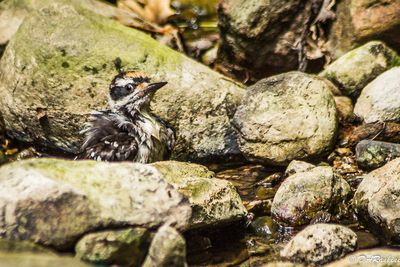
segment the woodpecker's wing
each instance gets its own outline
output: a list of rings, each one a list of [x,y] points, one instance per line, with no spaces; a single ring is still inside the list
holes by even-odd
[[[82,146],[82,153],[78,158],[85,159],[91,159],[105,161],[118,161],[133,160],[137,153],[138,147],[136,140],[126,132],[117,126],[113,119],[111,111],[107,110],[103,111],[97,111],[92,113],[86,128],[83,132],[86,136],[85,140]]]
[[[175,145],[176,137],[174,128],[171,125],[167,124],[166,123],[167,133],[168,140],[167,143],[167,148],[166,152],[164,156],[164,158],[169,159],[172,153],[172,151]]]

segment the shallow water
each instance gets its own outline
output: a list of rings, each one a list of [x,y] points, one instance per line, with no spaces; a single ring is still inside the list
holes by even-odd
[[[251,211],[251,216],[245,220],[227,226],[219,229],[211,229],[199,231],[194,231],[186,234],[188,245],[188,261],[191,266],[238,266],[242,264],[253,266],[260,266],[268,262],[280,260],[279,252],[282,248],[290,239],[294,235],[304,228],[283,227],[276,224],[270,216],[270,206],[275,193],[281,182],[283,177],[282,169],[265,167],[260,165],[247,165],[231,169],[223,170],[216,173],[217,178],[228,180],[232,182],[238,190],[247,209]],[[370,248],[380,246],[379,239],[357,223],[354,216],[350,211],[349,215],[341,220],[332,222],[348,226],[356,232],[358,236],[358,249]],[[256,231],[253,226],[260,219],[265,221],[265,225]],[[323,216],[317,221],[324,220]]]

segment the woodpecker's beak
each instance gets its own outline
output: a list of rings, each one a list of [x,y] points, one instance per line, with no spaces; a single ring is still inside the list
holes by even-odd
[[[155,83],[149,84],[146,88],[146,92],[151,93],[151,92],[155,92],[159,89],[166,85],[168,83],[166,82],[158,82],[160,83]]]

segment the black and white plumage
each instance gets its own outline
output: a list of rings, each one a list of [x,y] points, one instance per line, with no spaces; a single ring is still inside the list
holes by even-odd
[[[150,79],[142,72],[123,72],[116,76],[113,80],[110,86],[109,98],[110,110],[95,111],[91,113],[88,123],[83,131],[86,137],[82,146],[82,152],[79,158],[84,159],[92,159],[100,161],[133,161],[143,163],[148,163],[167,159],[172,151],[175,140],[174,130],[150,111],[150,102],[155,92],[166,84],[166,82],[156,83],[150,83]]]

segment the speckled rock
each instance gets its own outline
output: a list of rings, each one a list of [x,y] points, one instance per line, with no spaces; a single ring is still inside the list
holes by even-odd
[[[340,214],[342,208],[347,199],[350,192],[350,187],[345,180],[335,174],[331,167],[316,167],[310,170],[294,174],[285,179],[278,189],[273,200],[271,212],[275,220],[280,224],[291,226],[303,225],[309,223],[319,212],[324,211],[334,214]]]
[[[363,177],[364,178],[357,189],[353,199],[354,207],[356,213],[359,220],[371,230],[375,232],[376,236],[381,238],[385,242],[393,242],[400,243],[400,201],[399,197],[400,187],[400,157],[388,163],[382,167],[371,172]]]
[[[148,230],[144,228],[127,228],[129,229],[115,230],[109,230],[91,233],[86,235],[80,239],[75,248],[76,256],[85,261],[87,261],[93,264],[108,265],[135,266],[141,266],[142,263],[146,255],[147,250],[150,244],[150,234]]]
[[[37,145],[74,153],[78,152],[82,139],[80,132],[90,112],[107,107],[108,84],[117,73],[114,62],[121,60],[123,69],[139,69],[147,73],[156,81],[166,80],[169,84],[156,94],[152,107],[155,113],[175,127],[177,134],[177,141],[173,155],[174,158],[196,160],[214,158],[229,160],[229,156],[239,156],[240,152],[236,144],[236,137],[230,122],[244,92],[241,86],[204,66],[167,47],[163,46],[146,34],[93,13],[82,7],[57,0],[37,12],[31,11],[8,44],[0,63],[0,111],[4,117],[9,135],[21,141],[33,142]]]
[[[374,248],[376,249],[361,250],[351,254],[339,260],[323,266],[327,267],[399,267],[400,251],[396,249],[378,248]]]
[[[363,89],[361,94],[356,103],[354,111],[356,115],[360,117],[364,122],[369,123],[379,121],[383,122],[396,121],[400,121],[400,67],[396,67],[387,71],[380,75]]]
[[[168,267],[172,266],[177,267],[184,267],[188,266],[186,260],[186,244],[184,239],[175,229],[165,225],[158,229],[158,230],[152,241],[148,254],[142,266],[145,267]]]
[[[307,227],[293,237],[280,253],[281,257],[297,262],[302,263],[319,265],[338,259],[355,250],[357,246],[357,235],[350,229],[341,225],[327,224],[316,224]]]
[[[319,75],[330,80],[339,87],[343,94],[356,97],[361,93],[361,91],[365,86],[379,75],[397,64],[400,64],[400,58],[397,53],[383,43],[377,41],[373,41],[349,52],[338,59],[326,67],[324,71]]]
[[[290,162],[285,171],[285,175],[286,177],[297,173],[308,171],[316,167],[315,165],[302,161],[300,161],[294,160]]]
[[[304,24],[311,12],[311,1],[292,0],[282,1],[258,0],[224,0],[219,2],[218,14],[221,39],[221,44],[218,53],[218,63],[239,79],[246,79],[251,78],[260,79],[275,74],[297,69],[298,63],[298,51],[292,48],[296,42],[300,39],[304,28]]]
[[[234,124],[239,136],[239,147],[243,154],[248,160],[264,164],[285,165],[295,159],[300,160],[318,157],[330,151],[335,140],[337,128],[337,113],[334,99],[330,88],[335,86],[326,80],[299,72],[290,72],[262,80],[249,88],[234,117]]]
[[[345,0],[336,2],[336,18],[330,30],[328,48],[334,58],[337,58],[345,53],[358,46],[363,44],[367,41],[376,40],[380,40],[384,41],[391,46],[399,51],[400,43],[399,27],[400,25],[400,2],[396,0],[374,1],[368,0]]]
[[[234,186],[228,181],[214,178],[214,173],[210,171],[204,166],[188,163],[173,161],[164,161],[152,164],[163,176],[165,180],[177,188],[179,192],[188,198],[193,211],[190,221],[190,227],[194,228],[206,226],[217,225],[239,220],[245,217],[247,212]]]
[[[363,140],[357,144],[356,149],[356,157],[358,165],[364,168],[369,170],[378,168],[382,166],[386,163],[400,156],[400,144],[369,140]]]
[[[62,249],[72,248],[77,240],[85,233],[97,229],[110,227],[141,226],[148,228],[156,227],[167,222],[181,229],[188,228],[189,219],[191,215],[191,209],[187,199],[172,186],[162,179],[162,175],[153,167],[140,164],[128,163],[110,163],[90,161],[70,161],[51,159],[32,159],[4,165],[0,168],[0,230],[3,238],[14,240],[28,240],[44,245]]]

